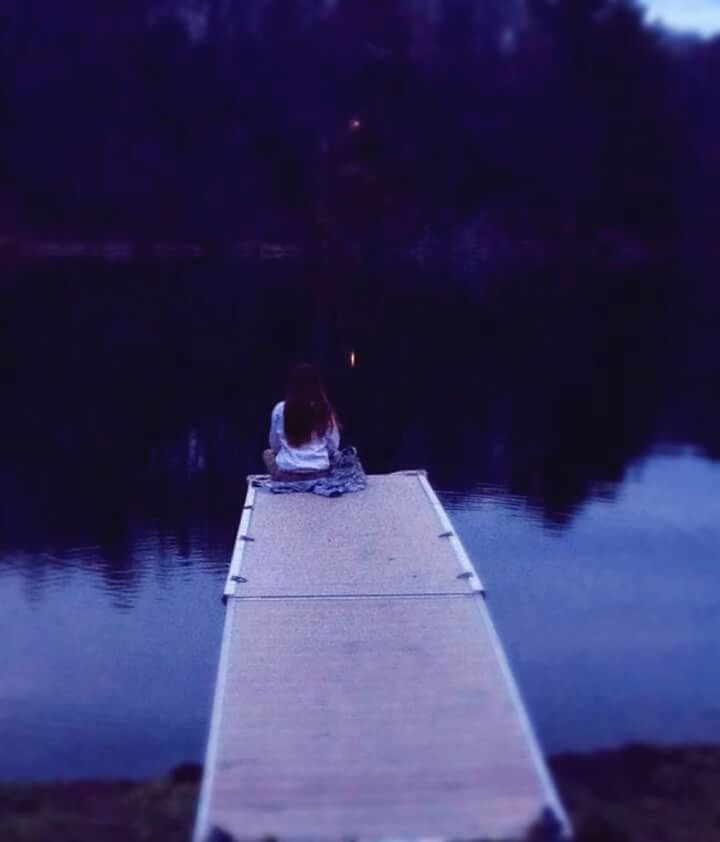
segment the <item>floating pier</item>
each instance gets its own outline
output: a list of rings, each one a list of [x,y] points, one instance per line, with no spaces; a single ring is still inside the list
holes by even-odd
[[[251,479],[225,589],[226,616],[202,788],[194,836],[195,842],[234,840],[494,840],[555,839],[569,838],[570,827],[541,753],[487,607],[483,585],[423,471],[370,477],[366,491],[332,499],[306,494],[274,495]]]

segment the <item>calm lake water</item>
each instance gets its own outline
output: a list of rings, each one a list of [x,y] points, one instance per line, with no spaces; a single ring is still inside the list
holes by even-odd
[[[426,467],[487,585],[491,606],[545,750],[586,749],[638,741],[720,741],[720,288],[713,267],[596,268],[565,262],[540,271],[450,280],[440,271],[394,266],[190,266],[26,269],[0,279],[0,580],[2,779],[144,775],[164,772],[181,761],[202,760],[222,627],[221,595],[248,472],[257,471],[271,406],[280,395],[287,365],[307,357],[322,363],[344,423],[345,440],[358,446],[369,472]]]

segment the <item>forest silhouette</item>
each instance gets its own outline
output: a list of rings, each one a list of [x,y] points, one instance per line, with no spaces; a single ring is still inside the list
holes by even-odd
[[[600,234],[611,240],[653,246],[707,248],[720,210],[720,115],[714,99],[720,79],[720,40],[680,37],[646,23],[642,8],[631,0],[382,0],[251,0],[118,0],[100,5],[86,0],[4,0],[0,24],[0,236],[167,237],[213,245],[262,236],[285,242],[368,242],[409,244],[469,225],[472,236],[578,240]]]

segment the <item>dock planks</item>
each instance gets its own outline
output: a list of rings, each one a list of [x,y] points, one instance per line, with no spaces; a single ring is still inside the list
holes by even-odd
[[[277,495],[250,486],[226,587],[226,620],[195,840],[222,839],[473,839],[520,840],[548,808],[567,832],[567,821],[541,756],[486,606],[481,582],[427,480],[421,472],[370,477],[367,491],[330,500],[307,494]]]

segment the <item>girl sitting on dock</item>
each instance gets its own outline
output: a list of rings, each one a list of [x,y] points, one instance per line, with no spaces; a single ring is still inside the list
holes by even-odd
[[[329,472],[332,457],[338,450],[340,441],[339,428],[335,412],[328,399],[316,368],[307,364],[301,364],[293,370],[285,400],[277,403],[272,412],[269,439],[270,448],[263,453],[264,462],[273,479],[308,479]]]
[[[263,460],[270,475],[269,486],[273,492],[309,491],[326,496],[337,496],[345,492],[360,490],[366,486],[366,478],[353,447],[340,451],[340,433],[336,414],[325,392],[317,369],[313,365],[301,364],[293,370],[285,400],[277,403],[272,412],[269,439],[270,448],[264,451]]]

